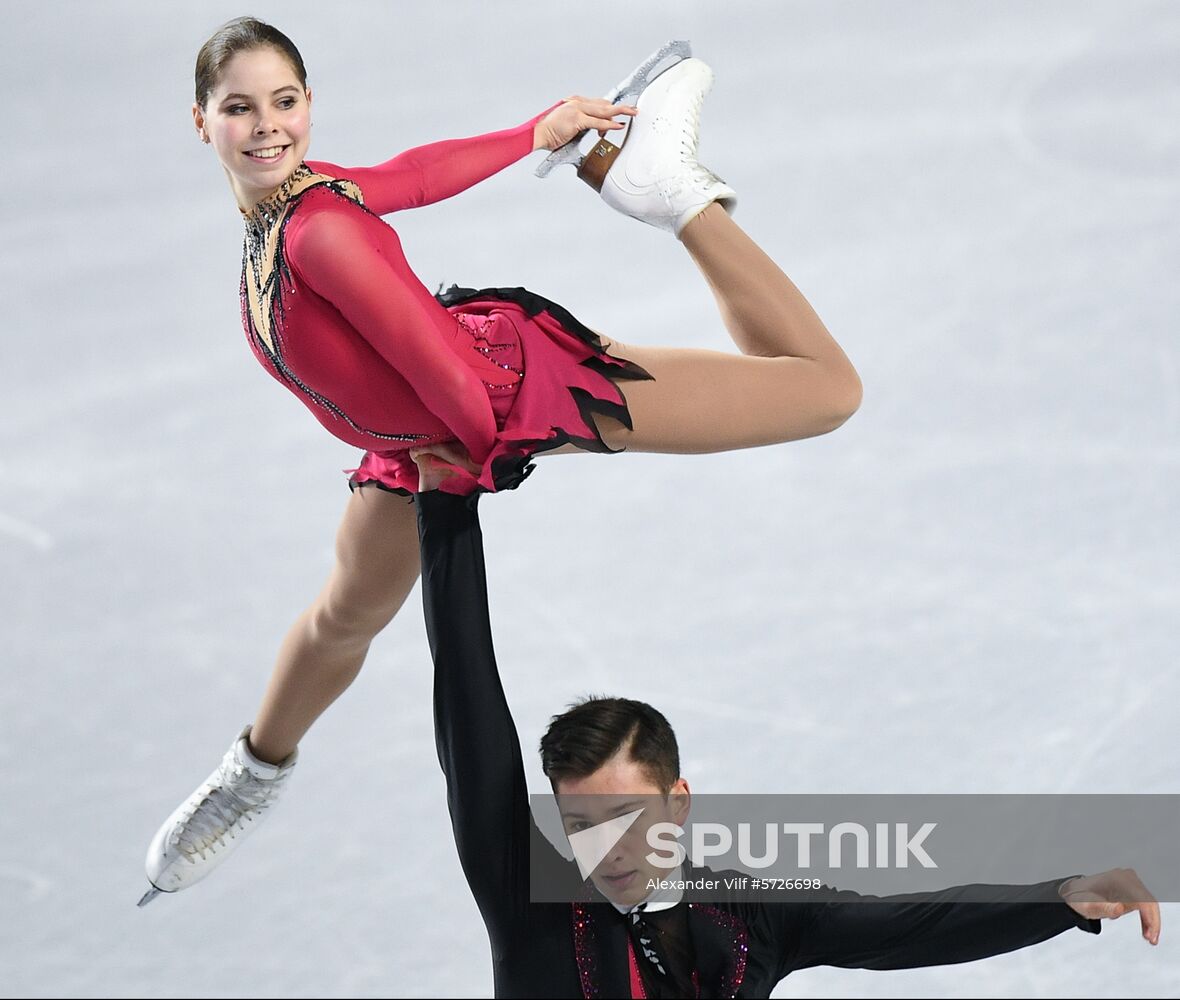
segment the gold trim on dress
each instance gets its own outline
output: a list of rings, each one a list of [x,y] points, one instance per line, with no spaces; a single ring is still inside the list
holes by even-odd
[[[355,182],[313,172],[304,162],[272,194],[260,201],[250,212],[243,212],[246,229],[243,264],[248,308],[254,331],[271,356],[277,356],[272,327],[277,298],[281,298],[281,273],[283,269],[279,245],[282,226],[292,207],[293,200],[313,186],[329,183],[340,193],[363,206],[363,194]]]

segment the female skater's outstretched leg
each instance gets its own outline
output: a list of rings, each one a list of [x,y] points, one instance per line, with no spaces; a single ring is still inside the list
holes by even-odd
[[[855,369],[802,294],[772,259],[739,227],[720,205],[715,202],[686,224],[679,237],[713,290],[723,321],[742,355],[700,349],[643,347],[613,342],[609,353],[635,362],[655,377],[652,381],[627,382],[624,389],[634,428],[631,432],[610,417],[597,417],[598,426],[609,446],[649,452],[705,453],[784,442],[826,433],[840,426],[859,406],[862,388]]]
[[[336,538],[336,563],[321,593],[287,633],[257,719],[237,737],[216,769],[159,827],[148,848],[144,866],[152,887],[139,902],[141,907],[161,892],[176,892],[206,878],[275,807],[297,762],[296,745],[321,713],[343,692],[360,670],[372,639],[396,613],[420,573],[415,507],[404,498],[379,489],[361,487],[352,493]]]
[[[291,752],[312,724],[358,675],[373,638],[395,616],[419,575],[419,556],[415,507],[403,497],[375,488],[360,487],[352,493],[336,537],[336,563],[320,594],[292,625],[283,642],[262,703],[249,737],[250,748],[261,760],[275,764]]]

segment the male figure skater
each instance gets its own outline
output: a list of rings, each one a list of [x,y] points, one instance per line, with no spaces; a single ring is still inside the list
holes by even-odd
[[[481,534],[477,513],[478,494],[458,496],[431,489],[444,475],[428,453],[417,454],[424,492],[417,493],[426,625],[435,667],[434,703],[437,744],[460,861],[489,933],[496,997],[768,997],[776,984],[793,970],[819,965],[889,969],[967,962],[1044,941],[1074,926],[1098,934],[1099,919],[1139,908],[1145,938],[1158,943],[1160,909],[1131,869],[1022,886],[971,887],[976,894],[993,888],[997,903],[962,902],[962,887],[871,902],[854,892],[821,889],[794,903],[739,902],[689,903],[673,894],[648,891],[636,855],[614,849],[595,873],[581,903],[530,903],[530,851],[560,856],[532,822],[519,742],[494,661]],[[542,742],[544,764],[559,801],[605,792],[667,803],[666,819],[684,814],[687,786],[679,772],[674,735],[661,714],[642,703],[598,698],[555,719]]]

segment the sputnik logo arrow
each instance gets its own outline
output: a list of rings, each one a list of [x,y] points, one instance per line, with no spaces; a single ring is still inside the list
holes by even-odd
[[[641,808],[606,821],[584,830],[569,834],[568,839],[578,865],[581,877],[585,879],[595,870],[604,858],[618,842],[645,809]]]

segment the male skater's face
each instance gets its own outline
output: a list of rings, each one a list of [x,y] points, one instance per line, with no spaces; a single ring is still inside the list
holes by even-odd
[[[672,823],[682,827],[689,812],[689,787],[683,778],[678,779],[667,794],[652,780],[644,767],[632,760],[622,751],[586,778],[559,780],[555,785],[555,793],[567,836],[584,832],[601,824],[642,810],[608,851],[591,874],[591,880],[602,894],[617,904],[627,906],[640,902],[650,895],[659,880],[676,877],[676,869],[651,863],[650,857],[660,853],[648,842],[648,831],[655,823]]]

